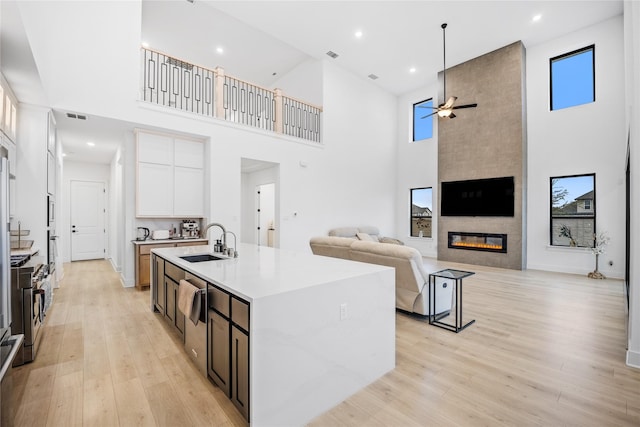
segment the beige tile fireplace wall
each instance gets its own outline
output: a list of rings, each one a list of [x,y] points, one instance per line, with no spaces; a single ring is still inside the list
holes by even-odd
[[[438,208],[438,259],[450,261],[514,269],[524,269],[526,255],[523,240],[525,229],[526,150],[525,79],[525,49],[520,41],[446,70],[447,96],[458,96],[457,105],[478,102],[478,108],[458,110],[454,119],[438,119],[438,182],[441,189],[441,182],[511,176],[515,176],[515,217],[442,217]],[[507,233],[508,249],[507,254],[447,248],[448,231],[495,233]]]

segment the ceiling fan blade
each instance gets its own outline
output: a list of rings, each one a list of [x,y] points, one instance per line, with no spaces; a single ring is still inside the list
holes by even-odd
[[[420,105],[418,105],[418,108],[429,108],[435,110],[439,109],[437,108],[439,107],[435,107]]]
[[[452,107],[454,103],[457,99],[457,97],[453,96],[449,98],[443,106],[443,108],[447,109]]]
[[[478,104],[476,103],[472,103],[474,104],[469,104],[457,106],[452,107],[452,109],[458,109],[469,108],[473,108],[477,107]]]
[[[423,119],[434,115],[438,113],[436,112],[438,111],[434,112],[425,116],[421,117],[421,119]]]

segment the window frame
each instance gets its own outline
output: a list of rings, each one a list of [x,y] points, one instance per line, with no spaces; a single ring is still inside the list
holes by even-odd
[[[549,178],[549,220],[549,245],[553,247],[564,248],[576,247],[577,248],[589,248],[593,247],[593,241],[590,240],[592,246],[583,246],[577,245],[575,246],[554,244],[554,218],[560,218],[558,217],[554,217],[553,210],[553,181],[556,179],[570,178],[587,177],[592,177],[593,183],[593,198],[591,202],[591,210],[593,211],[593,215],[587,218],[593,218],[593,226],[592,235],[595,235],[597,229],[596,225],[597,221],[596,182],[596,173],[589,173],[585,174],[581,174],[560,176],[553,176]]]
[[[596,55],[595,48],[595,44],[591,44],[591,45],[556,56],[549,59],[549,107],[550,111],[557,111],[577,106],[596,102],[596,66],[595,59]],[[589,51],[592,51],[592,76],[593,74],[592,85],[593,97],[592,101],[568,106],[560,108],[554,108],[553,87],[553,66],[554,62],[584,53]]]
[[[409,237],[416,238],[433,238],[433,187],[417,187],[415,188],[410,188],[409,191]],[[431,223],[430,234],[428,235],[419,236],[419,234],[413,236],[413,211],[414,191],[417,190],[431,190]]]
[[[425,138],[420,139],[416,140],[416,109],[420,105],[424,104],[430,101],[433,108],[434,98],[432,97],[412,104],[412,138],[411,142],[416,142],[423,141],[427,139],[433,139],[433,115],[431,118],[432,122],[431,127],[431,135]]]

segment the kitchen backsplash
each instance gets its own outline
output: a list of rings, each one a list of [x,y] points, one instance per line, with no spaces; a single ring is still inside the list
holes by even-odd
[[[174,228],[179,235],[181,229],[180,226],[182,222],[182,219],[158,219],[138,218],[133,221],[134,223],[132,229],[134,237],[136,236],[138,226],[139,227],[146,227],[152,232],[155,230],[170,230]],[[195,219],[199,225],[199,229],[202,229],[203,223],[203,219]],[[190,218],[191,220],[195,218]]]

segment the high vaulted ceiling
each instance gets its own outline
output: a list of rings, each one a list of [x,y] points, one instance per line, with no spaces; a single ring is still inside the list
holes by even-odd
[[[442,66],[442,23],[447,22],[447,66],[452,66],[519,40],[528,48],[623,13],[622,0],[584,1],[484,1],[478,0],[416,1],[292,1],[142,0],[142,37],[151,47],[206,67],[222,66],[227,73],[259,85],[270,87],[283,75],[308,59],[328,60],[367,80],[370,73],[379,77],[372,83],[391,93],[398,95],[433,85]],[[2,0],[0,31],[1,50],[0,67],[20,102],[40,104],[47,102],[14,1]],[[73,151],[77,160],[109,162],[116,148],[97,156],[83,155],[87,150],[84,134],[91,133],[91,122],[96,124],[103,135],[113,128],[117,131],[108,140],[120,141],[123,127],[116,123],[111,127],[105,121],[87,121],[58,120],[59,135],[67,151]],[[329,50],[339,55],[335,60],[326,56]],[[219,46],[225,50],[221,55],[216,50]],[[360,39],[355,36],[356,30],[362,32]],[[56,112],[59,118],[65,112]],[[107,140],[95,143],[109,144]]]

